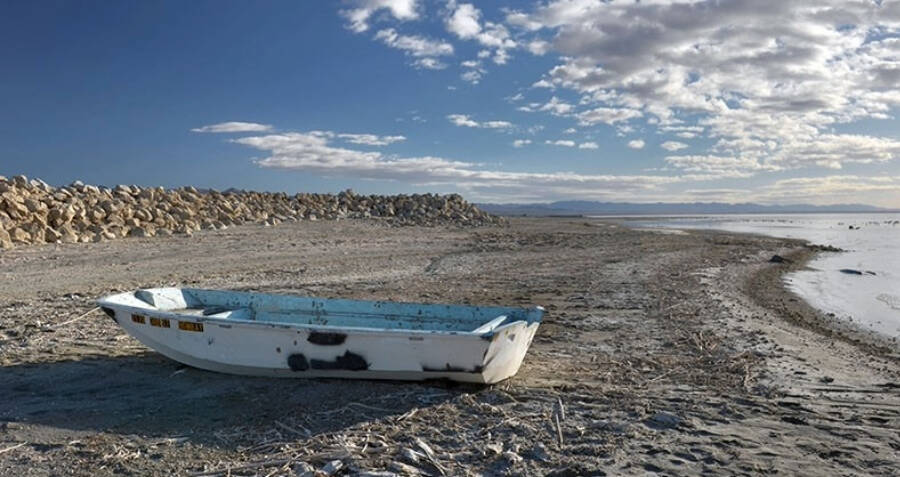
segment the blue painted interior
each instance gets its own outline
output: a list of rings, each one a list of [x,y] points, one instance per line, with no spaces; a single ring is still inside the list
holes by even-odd
[[[225,310],[248,309],[251,320],[276,323],[375,328],[472,332],[483,324],[503,315],[509,317],[505,322],[522,321],[539,322],[544,311],[539,307],[530,308],[406,303],[304,297],[201,289],[179,289],[189,308],[202,308],[215,317]],[[156,293],[165,293],[161,290],[152,291]],[[247,313],[235,314],[246,317]]]

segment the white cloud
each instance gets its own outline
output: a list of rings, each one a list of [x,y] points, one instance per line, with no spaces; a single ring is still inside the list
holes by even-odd
[[[462,39],[474,39],[482,30],[479,20],[481,12],[471,4],[460,4],[446,20],[446,29]]]
[[[528,145],[532,143],[533,142],[529,139],[517,139],[513,141],[512,145],[517,148],[520,148],[526,145]]]
[[[668,151],[672,152],[680,150],[689,147],[687,144],[675,141],[667,141],[660,144],[660,147]]]
[[[567,147],[575,147],[576,145],[575,141],[569,140],[557,140],[553,141],[547,140],[546,139],[545,144],[552,145]]]
[[[341,14],[349,21],[348,28],[356,33],[360,33],[368,30],[369,26],[368,21],[372,15],[383,9],[388,10],[391,15],[396,19],[402,21],[419,19],[417,0],[355,0],[356,8],[342,10]]]
[[[203,126],[198,128],[191,129],[192,132],[205,133],[232,133],[255,132],[265,132],[273,130],[271,125],[248,122],[241,122],[233,121],[231,122],[225,122],[212,125]]]
[[[449,14],[445,19],[445,28],[460,39],[476,41],[485,48],[477,54],[480,59],[485,59],[492,56],[493,62],[500,65],[506,64],[510,58],[509,50],[517,48],[518,44],[512,38],[507,28],[501,23],[496,23],[488,21],[481,23],[482,12],[472,4],[468,3],[457,4],[455,0],[451,0],[447,6]]]
[[[773,183],[751,189],[725,189],[721,188],[699,189],[689,189],[684,192],[694,200],[712,200],[732,202],[752,202],[768,204],[785,204],[804,203],[822,205],[856,203],[864,203],[894,208],[900,201],[900,176],[867,177],[852,175],[834,175],[821,177],[803,177],[777,180]]]
[[[402,50],[409,55],[416,57],[431,57],[449,55],[454,54],[454,48],[450,43],[415,35],[402,35],[392,28],[387,28],[377,32],[374,38],[383,42],[388,46],[393,48]]]
[[[595,142],[586,142],[579,144],[578,148],[581,149],[589,149],[593,150],[595,149],[599,149],[599,145]]]
[[[336,134],[336,137],[346,140],[348,142],[355,144],[375,146],[384,146],[399,142],[405,141],[407,138],[401,135],[391,136],[381,136],[370,134],[354,134],[343,133],[339,134]]]
[[[572,112],[575,108],[575,106],[559,99],[554,95],[548,102],[541,106],[538,110],[550,112],[552,114],[558,116],[565,116]]]
[[[499,65],[503,65],[507,63],[510,58],[510,56],[507,49],[498,49],[495,54],[493,58],[494,63]]]
[[[874,167],[900,159],[900,138],[879,124],[857,123],[864,119],[893,119],[900,104],[900,2],[893,0],[728,0],[544,0],[516,5],[514,10],[503,10],[505,22],[491,17],[494,7],[481,10],[470,1],[450,0],[438,11],[450,37],[466,41],[479,50],[476,59],[462,63],[461,80],[477,84],[487,73],[489,60],[499,64],[524,60],[511,58],[517,50],[546,55],[541,60],[524,54],[523,59],[534,62],[555,61],[542,75],[518,75],[517,82],[551,90],[553,98],[536,103],[515,102],[519,110],[574,118],[587,132],[609,128],[622,138],[658,133],[662,148],[671,153],[653,170],[677,175],[679,181],[748,176],[797,169],[816,170],[821,174],[836,169],[894,171],[895,165]],[[378,40],[405,51],[419,68],[453,53],[453,45],[443,40],[399,33],[389,28]],[[357,1],[353,5],[370,10],[361,14],[361,24],[416,19],[422,10],[417,1],[397,15],[387,1]],[[690,189],[697,194],[720,193],[732,197],[766,182],[760,179],[753,187]],[[470,127],[514,129],[508,121],[483,122],[458,114]],[[861,184],[873,178],[843,176],[830,184]],[[645,148],[644,139],[624,140],[631,149]],[[441,54],[415,53],[429,49],[445,51]]]
[[[450,122],[457,126],[464,127],[495,129],[511,129],[514,125],[507,121],[494,120],[481,122],[475,121],[467,115],[461,114],[451,114],[446,117]]]
[[[460,75],[461,79],[472,84],[478,84],[482,76],[482,72],[478,70],[470,70],[465,72]]]
[[[723,171],[727,169],[749,171],[775,171],[814,166],[829,169],[840,169],[847,163],[867,164],[884,163],[900,156],[900,140],[862,135],[838,134],[817,134],[814,142],[807,142],[802,138],[786,141],[766,140],[746,138],[728,139],[721,139],[713,147],[714,154],[666,157],[666,162],[678,168],[691,171]]]
[[[413,62],[413,66],[420,69],[441,70],[447,68],[446,64],[434,58],[428,57],[420,58]]]
[[[519,29],[523,42],[552,37],[551,48],[560,55],[562,61],[532,86],[569,89],[583,95],[585,110],[574,113],[584,125],[603,123],[616,126],[641,118],[659,130],[687,140],[704,135],[712,139],[753,146],[757,140],[772,147],[731,150],[730,155],[780,163],[784,167],[838,168],[847,163],[883,162],[900,159],[894,138],[837,134],[834,128],[866,118],[888,118],[900,105],[900,94],[896,86],[900,80],[900,5],[894,1],[821,1],[741,0],[627,1],[551,0],[537,4],[529,11],[508,11],[505,22]],[[709,156],[722,156],[716,150],[707,150]]]
[[[836,176],[794,178],[778,180],[772,184],[765,186],[754,194],[758,197],[762,195],[766,201],[783,203],[798,202],[821,204],[830,204],[863,201],[873,204],[881,204],[888,207],[895,207],[900,201],[900,176],[863,177],[854,175],[834,175]]]
[[[666,163],[676,168],[689,172],[697,172],[717,174],[722,176],[737,175],[748,175],[762,171],[776,171],[781,169],[778,165],[766,164],[752,158],[746,157],[735,157],[704,155],[682,155],[680,156],[669,156],[665,158]]]
[[[600,107],[581,112],[576,114],[580,124],[585,125],[591,125],[602,122],[611,125],[621,122],[627,121],[631,119],[641,117],[642,113],[638,110],[626,108],[615,108]]]
[[[263,151],[269,156],[255,161],[259,167],[299,171],[327,176],[351,177],[355,179],[391,180],[418,185],[453,185],[478,197],[491,198],[493,193],[508,198],[538,200],[573,197],[626,200],[630,198],[645,198],[661,193],[661,187],[685,181],[706,180],[703,176],[669,177],[665,176],[581,174],[569,172],[538,173],[485,170],[475,164],[436,157],[395,158],[385,156],[379,152],[366,152],[330,145],[331,136],[328,132],[314,131],[305,133],[296,132],[239,138],[231,141]]]
[[[498,121],[486,121],[481,123],[481,127],[493,129],[505,129],[513,127],[512,123],[505,121]]]
[[[815,136],[814,143],[801,140],[786,141],[781,144],[781,149],[772,154],[770,159],[772,162],[795,167],[813,165],[834,169],[840,169],[843,163],[859,163],[863,164],[882,163],[900,158],[900,140],[889,138],[863,135],[843,134],[820,134]]]
[[[461,79],[472,84],[478,84],[480,80],[487,71],[482,66],[481,59],[477,60],[468,60],[461,62],[461,66],[469,69],[460,75]]]
[[[712,188],[708,189],[690,188],[684,193],[672,192],[671,186],[712,181],[724,177],[747,177],[747,172],[723,172],[709,166],[710,159],[697,160],[669,158],[671,164],[681,166],[693,162],[702,166],[694,173],[675,175],[614,175],[566,172],[540,173],[492,170],[478,164],[431,156],[417,157],[403,157],[389,156],[377,151],[364,151],[333,145],[333,141],[366,138],[390,138],[371,134],[345,134],[328,131],[311,131],[260,135],[231,139],[233,143],[244,145],[264,152],[266,157],[254,161],[260,167],[304,172],[329,177],[344,177],[356,179],[401,181],[409,185],[426,186],[444,185],[453,187],[478,200],[537,201],[580,198],[589,200],[647,201],[676,200],[680,197],[703,197],[708,200],[720,197],[741,198],[741,194],[752,193],[755,200],[764,201],[799,200],[803,202],[828,200],[845,202],[861,193],[877,201],[896,204],[900,199],[900,177],[833,176],[825,178],[789,178],[754,190]],[[729,158],[718,158],[724,170],[734,169]],[[569,147],[575,144],[552,142]],[[522,145],[529,144],[530,140],[522,139]]]
[[[658,128],[659,132],[676,133],[693,133],[694,135],[698,135],[704,132],[704,127],[700,126],[694,126],[672,125],[665,125]]]
[[[577,132],[577,129],[573,128],[568,128],[563,131],[564,134],[573,134]]]
[[[461,114],[451,114],[447,116],[447,119],[457,126],[464,127],[469,127],[476,128],[481,126],[477,121],[471,119],[469,116]]]
[[[551,46],[548,42],[541,40],[533,40],[527,44],[528,51],[534,55],[538,56],[542,56],[548,52]]]

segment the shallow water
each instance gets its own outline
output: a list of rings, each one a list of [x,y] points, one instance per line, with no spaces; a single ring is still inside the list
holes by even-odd
[[[713,229],[736,232],[761,234],[780,237],[805,239],[815,244],[830,245],[846,250],[842,253],[822,253],[809,264],[809,270],[788,274],[785,278],[788,287],[812,305],[821,310],[886,335],[900,338],[900,214],[796,214],[707,216],[655,218],[647,221],[639,220],[631,224],[643,227],[687,229]],[[856,270],[861,274],[842,272],[842,270]]]

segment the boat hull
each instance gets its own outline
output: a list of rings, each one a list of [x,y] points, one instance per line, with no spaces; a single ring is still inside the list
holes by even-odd
[[[188,315],[143,304],[129,293],[104,298],[99,305],[132,336],[145,345],[176,361],[201,369],[232,374],[274,377],[338,378],[405,380],[449,379],[454,381],[489,384],[501,381],[516,374],[538,327],[540,321],[516,320],[480,334],[469,332],[348,327],[270,322]]]

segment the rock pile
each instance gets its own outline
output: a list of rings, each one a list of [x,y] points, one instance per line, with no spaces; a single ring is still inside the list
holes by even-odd
[[[159,235],[189,234],[202,229],[222,229],[230,226],[246,224],[276,225],[288,221],[311,220],[331,220],[348,218],[380,218],[396,225],[418,225],[431,226],[445,224],[479,226],[499,223],[503,220],[480,210],[457,194],[442,196],[432,194],[396,195],[392,196],[358,195],[349,190],[336,194],[295,194],[236,191],[199,191],[192,187],[169,189],[119,185],[112,189],[77,182],[65,187],[55,188],[42,181],[19,176],[10,179],[0,176],[0,249],[7,249],[19,244],[97,242],[127,237],[147,237]]]

